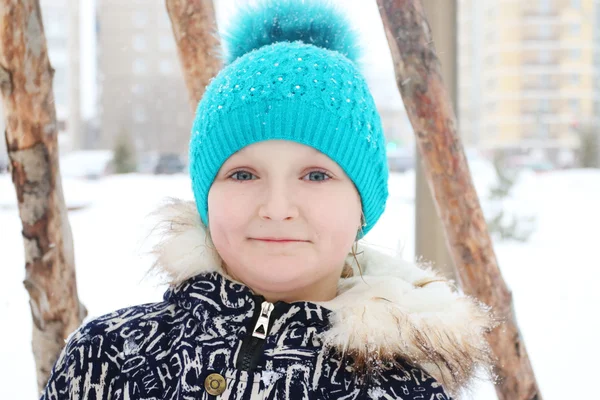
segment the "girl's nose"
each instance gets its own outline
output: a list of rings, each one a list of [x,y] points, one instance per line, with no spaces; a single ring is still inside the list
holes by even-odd
[[[299,211],[296,203],[297,199],[294,199],[294,195],[287,185],[283,184],[278,184],[276,185],[271,185],[266,192],[264,199],[259,209],[259,216],[263,219],[268,219],[276,221],[282,221],[297,218],[299,213]]]

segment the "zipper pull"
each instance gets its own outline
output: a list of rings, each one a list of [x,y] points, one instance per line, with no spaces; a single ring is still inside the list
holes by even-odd
[[[261,312],[257,322],[254,328],[252,336],[257,338],[264,339],[266,338],[267,333],[269,325],[270,319],[271,314],[274,309],[274,305],[270,302],[264,301],[261,306]]]

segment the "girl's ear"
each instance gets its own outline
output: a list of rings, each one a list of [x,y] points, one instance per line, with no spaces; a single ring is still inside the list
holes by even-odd
[[[362,230],[363,232],[363,229],[366,225],[364,214],[361,211],[360,223],[358,227],[357,228],[357,237],[356,235],[357,241],[360,237],[364,236]]]

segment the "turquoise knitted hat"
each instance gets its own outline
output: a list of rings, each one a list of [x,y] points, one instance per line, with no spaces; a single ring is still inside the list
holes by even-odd
[[[361,237],[371,229],[383,213],[388,195],[388,175],[385,141],[379,116],[367,85],[356,64],[358,53],[355,37],[343,15],[330,6],[312,1],[264,1],[260,6],[242,11],[231,25],[236,28],[223,37],[226,47],[226,65],[208,86],[198,106],[192,130],[189,153],[191,181],[196,203],[203,223],[208,227],[208,192],[221,166],[232,154],[253,143],[272,139],[289,140],[310,146],[324,153],[339,165],[354,183],[360,195],[365,221]]]

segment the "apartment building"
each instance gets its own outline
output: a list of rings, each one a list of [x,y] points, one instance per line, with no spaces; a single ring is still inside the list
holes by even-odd
[[[113,149],[119,137],[125,137],[131,142],[138,154],[149,152],[170,152],[184,154],[188,142],[193,116],[178,59],[175,41],[164,1],[122,0],[98,0],[97,11],[98,30],[99,108],[100,132],[98,143],[93,147]]]
[[[80,100],[81,86],[79,81],[80,77],[80,65],[79,0],[41,0],[40,4],[50,63],[54,69],[53,84],[53,92],[56,111],[60,146],[62,151],[80,147],[81,141],[81,113]],[[8,158],[5,143],[2,138],[0,145],[0,167],[8,162]],[[0,109],[0,131],[5,132],[3,113]]]
[[[80,73],[80,65],[79,0],[41,0],[40,3],[50,62],[55,71],[53,78],[53,88],[61,148],[67,150],[81,147],[81,121],[80,98],[81,94]]]
[[[543,0],[527,1],[505,0],[459,0],[459,108],[460,128],[466,143],[490,149],[532,148],[549,150],[577,148],[578,136],[573,125],[600,124],[600,0]]]

